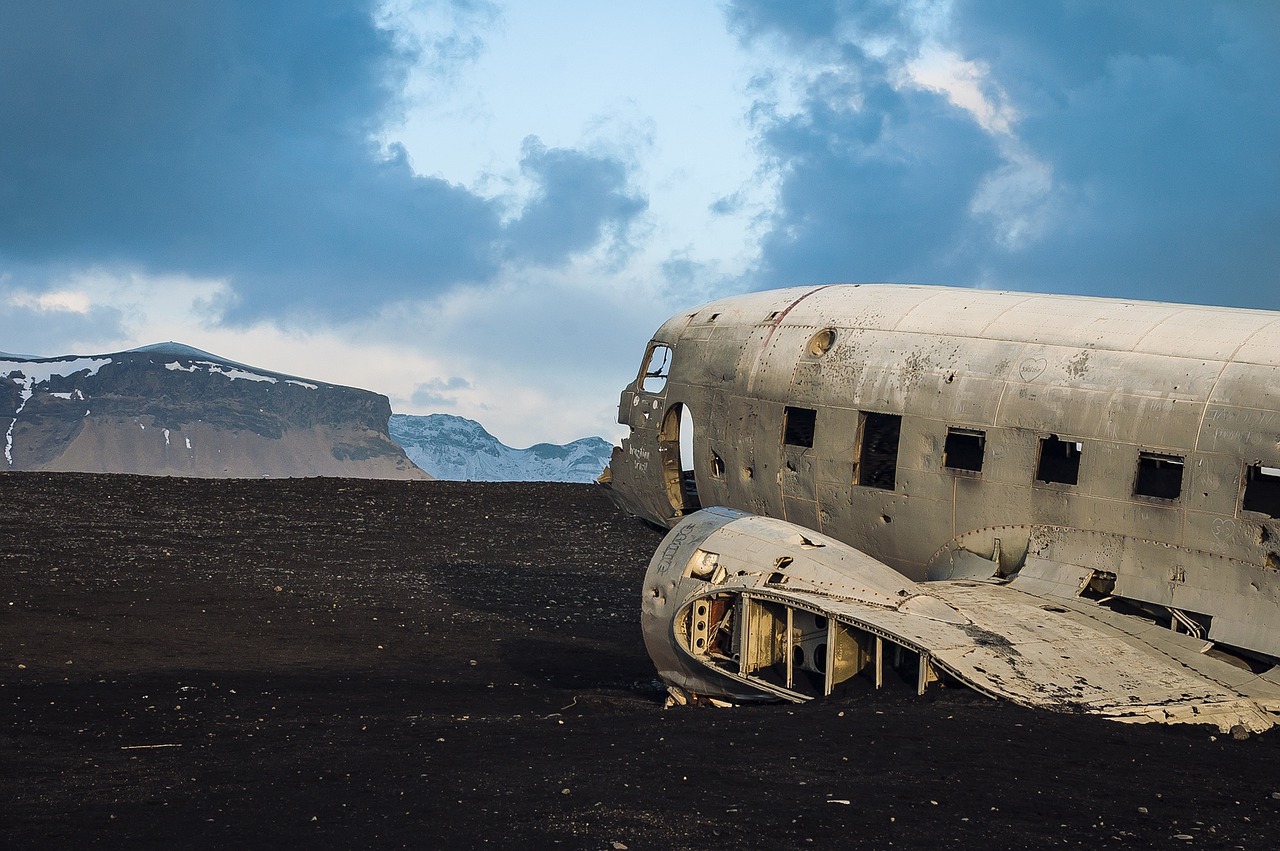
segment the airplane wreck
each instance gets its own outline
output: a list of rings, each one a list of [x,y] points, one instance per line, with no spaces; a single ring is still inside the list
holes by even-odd
[[[643,626],[648,649],[675,702],[806,701],[854,686],[958,684],[1028,706],[1095,713],[1118,720],[1201,723],[1260,732],[1280,721],[1280,341],[1280,312],[899,285],[834,285],[780,290],[723,299],[669,319],[651,340],[636,377],[622,393],[618,419],[630,429],[600,481],[623,509],[671,530],[652,560],[643,585]]]

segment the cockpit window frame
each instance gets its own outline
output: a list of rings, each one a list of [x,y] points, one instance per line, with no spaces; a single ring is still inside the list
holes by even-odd
[[[641,392],[652,395],[662,394],[665,390],[669,379],[674,350],[671,344],[659,341],[651,341],[647,349],[637,381],[637,387]]]

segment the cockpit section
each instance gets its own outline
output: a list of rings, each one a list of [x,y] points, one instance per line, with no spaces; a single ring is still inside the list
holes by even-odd
[[[630,433],[614,451],[610,463],[598,482],[608,489],[611,497],[621,508],[657,525],[669,525],[680,518],[701,508],[693,460],[694,428],[693,413],[686,400],[672,398],[671,374],[677,356],[672,344],[656,339],[647,346],[637,378],[621,393],[618,422],[630,427]]]

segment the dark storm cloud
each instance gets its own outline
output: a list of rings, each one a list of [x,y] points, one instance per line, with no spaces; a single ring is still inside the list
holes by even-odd
[[[373,22],[373,0],[321,0],[296,5],[244,0],[61,2],[19,0],[0,6],[0,258],[27,264],[134,264],[150,270],[230,277],[241,317],[300,307],[334,314],[363,310],[386,300],[430,293],[455,283],[487,280],[509,250],[551,265],[584,248],[610,223],[623,227],[643,200],[628,196],[621,164],[564,150],[542,151],[530,173],[540,181],[538,199],[508,234],[501,223],[501,205],[443,180],[416,176],[402,150],[379,151],[369,138],[399,107],[396,97],[413,56]],[[563,213],[568,206],[576,216],[572,236],[534,250],[529,236],[554,228],[540,217]],[[584,170],[609,171],[613,179],[583,179]]]
[[[1026,115],[1016,128],[1020,137],[1055,169],[1055,178],[1072,199],[1074,213],[1030,251],[991,258],[1004,279],[1026,278],[1095,293],[1138,292],[1147,297],[1212,301],[1280,308],[1280,289],[1274,284],[1280,268],[1280,24],[1280,7],[1267,3],[1080,3],[1066,5],[960,3],[954,27],[962,51],[981,55]]]
[[[1273,284],[1280,265],[1280,140],[1280,12],[1265,3],[957,3],[943,40],[964,58],[984,64],[1019,116],[1008,139],[987,133],[940,94],[895,85],[897,69],[884,65],[916,50],[916,35],[876,4],[806,3],[791,17],[788,3],[742,0],[731,7],[728,18],[744,40],[778,36],[792,50],[808,53],[840,69],[811,85],[798,115],[780,115],[759,104],[763,149],[781,171],[781,194],[758,274],[759,286],[817,280],[920,280],[1280,307],[1280,289]],[[1046,168],[1044,185],[1005,200],[1009,217],[1033,208],[1036,226],[1011,239],[996,214],[976,213],[974,203],[998,169],[1011,169],[1011,151],[1019,151]],[[868,57],[855,45],[867,35],[899,38],[885,60]]]
[[[780,284],[841,280],[948,280],[964,265],[971,225],[966,213],[975,183],[999,161],[989,137],[957,110],[932,94],[892,88],[875,72],[861,89],[861,107],[853,108],[854,94],[843,82],[823,77],[813,84],[799,114],[775,120],[764,134],[764,145],[784,166],[777,221],[762,242],[768,276]]]
[[[624,232],[630,222],[647,208],[647,201],[628,192],[626,167],[615,159],[593,156],[571,149],[547,149],[535,136],[524,140],[520,169],[540,187],[521,215],[507,230],[510,251],[513,256],[543,263],[553,262],[559,257],[588,248],[600,241],[606,228],[611,225]]]

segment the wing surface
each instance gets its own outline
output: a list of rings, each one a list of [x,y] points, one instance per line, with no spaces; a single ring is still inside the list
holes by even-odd
[[[1238,726],[1258,733],[1280,722],[1280,678],[1275,670],[1258,673],[1236,659],[1217,656],[1212,642],[1074,595],[1081,584],[1078,567],[1032,558],[1014,579],[911,581],[861,551],[783,521],[735,513],[688,526],[678,545],[661,548],[646,579],[652,601],[679,600],[680,605],[667,608],[670,624],[663,637],[645,636],[660,671],[678,672],[680,687],[692,691],[699,678],[687,663],[700,662],[722,680],[790,699],[799,699],[791,657],[805,640],[799,623],[835,622],[824,640],[841,660],[827,664],[826,692],[841,678],[880,668],[885,645],[919,655],[923,690],[929,668],[987,695],[1034,707],[1097,714],[1122,721],[1211,724],[1225,731]],[[741,612],[731,646],[722,640],[722,654],[699,653],[686,612],[700,601]],[[721,693],[734,698],[731,686]]]

